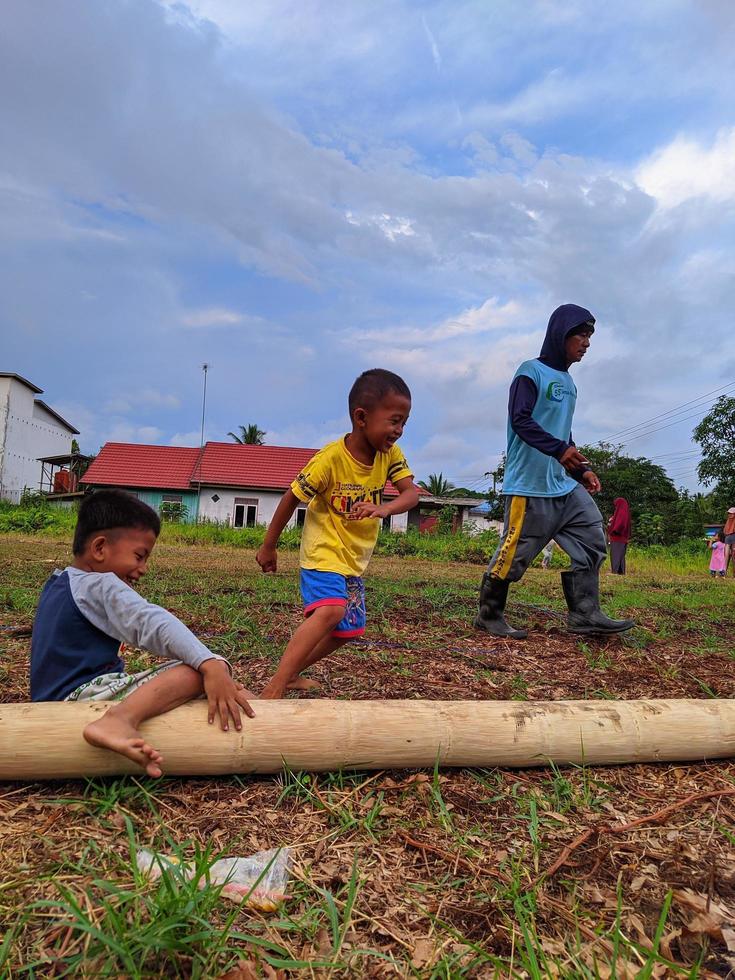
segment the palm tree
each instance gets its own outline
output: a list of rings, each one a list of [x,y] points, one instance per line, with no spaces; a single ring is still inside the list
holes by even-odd
[[[266,430],[261,430],[254,422],[246,426],[239,425],[240,432],[239,436],[232,432],[227,433],[236,443],[244,445],[264,445],[264,437],[266,434]]]
[[[430,474],[428,481],[419,481],[419,486],[428,491],[432,496],[439,497],[449,496],[456,486],[443,477],[443,473]]]

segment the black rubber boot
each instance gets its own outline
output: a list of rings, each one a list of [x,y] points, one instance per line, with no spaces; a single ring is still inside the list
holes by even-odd
[[[492,576],[486,572],[483,576],[480,591],[479,611],[474,623],[475,627],[484,630],[493,635],[509,639],[525,639],[529,633],[525,630],[516,630],[510,627],[504,617],[504,612],[510,583]]]
[[[612,620],[600,610],[599,591],[599,572],[595,569],[585,571],[569,571],[561,573],[563,590],[569,611],[568,618],[569,632],[583,634],[614,634],[626,631],[636,625],[633,620]]]

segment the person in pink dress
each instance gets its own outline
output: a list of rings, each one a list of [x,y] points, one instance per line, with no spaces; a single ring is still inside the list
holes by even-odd
[[[711,577],[725,577],[727,561],[727,547],[725,543],[725,535],[723,531],[718,531],[715,539],[711,542],[709,546],[712,552],[709,567]]]

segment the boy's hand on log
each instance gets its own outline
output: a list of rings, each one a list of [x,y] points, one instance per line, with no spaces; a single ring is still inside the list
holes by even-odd
[[[199,669],[203,677],[203,684],[208,703],[208,721],[211,725],[218,713],[222,731],[228,731],[230,717],[239,732],[242,727],[240,708],[251,718],[256,716],[247,699],[244,686],[234,681],[230,674],[228,666],[224,661],[213,658],[204,662]]]
[[[594,495],[601,490],[601,482],[595,473],[591,470],[587,470],[582,477],[582,481],[589,493]]]
[[[390,512],[385,505],[377,505],[368,501],[358,501],[352,508],[348,516],[347,520],[357,520],[367,518],[384,518],[390,516]]]
[[[262,545],[258,550],[256,554],[256,560],[264,573],[277,572],[277,553],[276,549]]]

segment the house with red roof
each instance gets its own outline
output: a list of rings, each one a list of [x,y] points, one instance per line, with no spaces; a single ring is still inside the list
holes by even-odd
[[[241,527],[269,524],[283,494],[316,450],[292,447],[245,445],[233,443],[207,442],[202,449],[125,443],[106,443],[84,474],[83,483],[87,488],[117,487],[133,493],[162,514],[188,521],[205,520]],[[384,526],[393,530],[406,530],[409,515],[401,514],[385,519]],[[304,524],[306,505],[298,508],[290,524],[298,526]],[[389,482],[385,496],[394,496],[397,492]]]

